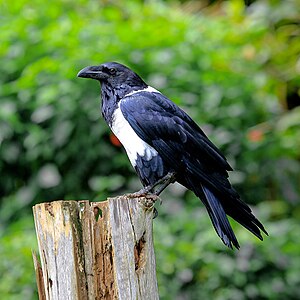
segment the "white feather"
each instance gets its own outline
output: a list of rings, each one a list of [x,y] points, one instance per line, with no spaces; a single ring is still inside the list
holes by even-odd
[[[141,156],[148,161],[154,156],[155,156],[159,153],[155,149],[141,139],[135,132],[125,118],[119,106],[118,106],[113,115],[112,123],[111,128],[113,132],[122,144],[126,151],[130,161],[134,168],[136,165],[137,155]],[[120,104],[122,100],[118,103]]]
[[[154,88],[150,86],[147,86],[147,88],[140,90],[133,91],[125,95],[124,97],[130,96],[136,93],[141,92],[153,92],[160,93],[159,91]]]

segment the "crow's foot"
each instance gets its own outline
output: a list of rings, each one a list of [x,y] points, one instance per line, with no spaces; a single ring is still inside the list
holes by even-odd
[[[157,201],[159,201],[160,205],[162,204],[162,200],[161,199],[158,195],[150,193],[151,192],[145,192],[143,188],[142,190],[141,190],[137,192],[126,194],[125,196],[129,198],[144,198],[144,200],[149,201],[153,203]]]
[[[126,194],[125,196],[129,198],[139,198],[138,201],[147,209],[149,209],[153,207],[153,220],[154,219],[158,216],[158,212],[154,205],[156,201],[159,201],[160,205],[162,204],[162,200],[161,199],[158,195],[147,192],[143,189],[139,191],[134,193]]]
[[[158,215],[158,211],[154,206],[153,211],[153,219],[155,219]]]

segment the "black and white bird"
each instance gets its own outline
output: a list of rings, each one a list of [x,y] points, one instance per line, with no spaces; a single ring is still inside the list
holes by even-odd
[[[138,175],[144,187],[139,194],[152,193],[158,195],[171,183],[176,181],[195,193],[205,205],[215,230],[226,246],[239,248],[239,244],[228,220],[226,214],[230,216],[262,240],[261,230],[267,234],[263,226],[252,213],[248,205],[243,202],[228,180],[228,171],[232,170],[226,159],[220,151],[208,138],[196,123],[180,108],[156,89],[146,84],[140,76],[124,65],[114,62],[109,62],[96,66],[90,66],[83,69],[78,73],[78,77],[95,79],[101,83],[102,115],[109,126],[124,147],[131,163]]]

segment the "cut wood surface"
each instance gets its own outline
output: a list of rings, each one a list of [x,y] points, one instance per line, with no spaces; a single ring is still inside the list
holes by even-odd
[[[153,207],[154,201],[148,198],[130,198],[126,196],[120,196],[103,202],[75,201],[58,201],[38,204],[33,207],[36,231],[38,242],[41,265],[33,254],[40,300],[111,299],[159,299],[156,276],[155,259],[152,235]]]

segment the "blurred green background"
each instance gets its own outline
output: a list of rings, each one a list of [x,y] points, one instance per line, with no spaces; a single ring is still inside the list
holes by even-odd
[[[31,209],[35,203],[60,199],[87,199],[98,201],[123,193],[139,190],[140,184],[122,148],[115,146],[110,132],[100,115],[99,86],[94,82],[76,79],[77,72],[83,67],[109,61],[118,61],[136,70],[147,82],[163,92],[187,111],[222,150],[236,171],[231,173],[232,182],[245,201],[251,205],[256,215],[264,224],[270,235],[262,243],[237,224],[232,223],[242,247],[240,251],[231,251],[224,246],[215,233],[200,201],[191,193],[176,185],[171,186],[162,196],[163,206],[158,206],[159,216],[154,221],[155,245],[160,296],[162,300],[181,299],[300,299],[300,57],[300,0],[214,1],[123,1],[20,0],[16,1],[1,1],[0,14],[0,158],[1,177],[0,186],[0,299],[38,299],[30,250],[37,248]]]

